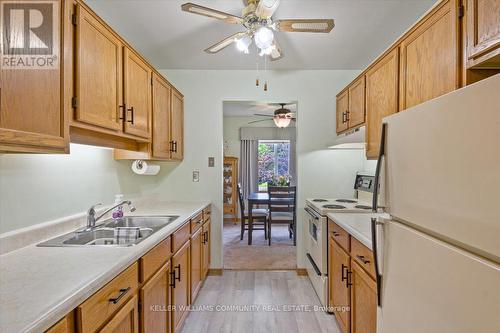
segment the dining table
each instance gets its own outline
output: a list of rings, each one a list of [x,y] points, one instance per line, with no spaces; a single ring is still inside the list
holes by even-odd
[[[254,206],[263,205],[269,205],[269,194],[266,192],[254,192],[249,194],[248,201],[248,245],[252,245],[253,221],[252,211]],[[272,202],[278,202],[283,205],[292,204],[295,202],[292,198],[275,198]]]

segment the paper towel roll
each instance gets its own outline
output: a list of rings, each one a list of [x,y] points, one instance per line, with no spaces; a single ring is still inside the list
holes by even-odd
[[[137,174],[140,175],[148,175],[152,176],[158,174],[160,170],[160,166],[159,165],[149,164],[146,162],[142,160],[137,160],[132,163],[132,171]]]

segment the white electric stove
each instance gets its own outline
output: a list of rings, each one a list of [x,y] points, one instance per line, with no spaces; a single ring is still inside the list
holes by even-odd
[[[308,216],[308,233],[306,237],[305,247],[306,251],[306,268],[310,279],[323,306],[327,306],[328,294],[328,231],[327,214],[332,212],[339,213],[372,213],[372,203],[374,183],[374,175],[358,173],[356,179],[354,187],[355,191],[353,198],[336,198],[332,199],[320,198],[312,198],[306,200],[305,210]]]

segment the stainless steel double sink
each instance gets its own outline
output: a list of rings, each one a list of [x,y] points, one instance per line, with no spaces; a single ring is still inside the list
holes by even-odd
[[[128,216],[116,220],[110,219],[104,221],[93,229],[87,229],[79,230],[65,234],[36,245],[42,247],[56,247],[107,246],[124,247],[136,245],[159,230],[173,222],[179,217],[177,216]],[[128,228],[139,228],[139,238],[124,242],[122,241],[118,242],[115,233],[115,228]]]

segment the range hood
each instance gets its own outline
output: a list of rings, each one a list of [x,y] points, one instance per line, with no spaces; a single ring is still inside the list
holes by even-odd
[[[345,133],[338,135],[334,141],[328,144],[328,149],[340,149],[357,150],[361,150],[365,149],[365,126],[349,131]]]

